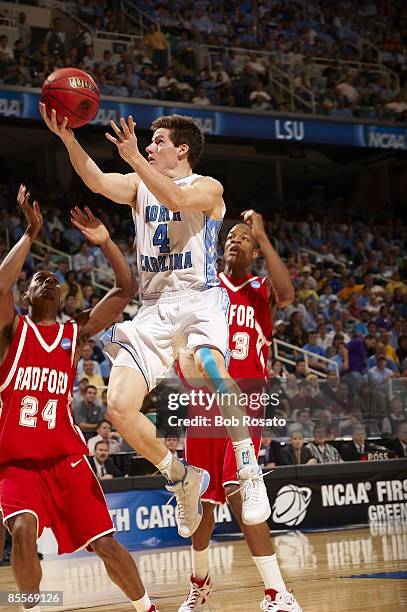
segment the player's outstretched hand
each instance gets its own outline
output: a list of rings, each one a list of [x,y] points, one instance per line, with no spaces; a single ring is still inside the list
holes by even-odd
[[[256,212],[252,209],[248,210],[244,210],[241,214],[244,223],[250,226],[252,233],[253,237],[258,240],[266,234],[263,219],[261,214]]]
[[[51,116],[48,115],[46,107],[44,103],[40,102],[39,105],[39,110],[42,117],[48,128],[58,136],[65,142],[71,139],[74,139],[74,134],[72,130],[67,127],[68,119],[69,118],[65,117],[62,123],[58,125],[55,110],[51,110]]]
[[[139,153],[138,149],[137,138],[135,134],[135,127],[136,125],[133,120],[132,116],[128,116],[128,124],[123,117],[120,120],[121,130],[112,119],[110,123],[111,126],[116,135],[116,137],[108,133],[105,134],[107,139],[111,142],[115,144],[121,157],[128,163],[131,164],[135,157]]]
[[[71,212],[71,221],[81,232],[90,243],[97,245],[102,245],[109,240],[109,234],[107,229],[104,225],[101,220],[94,216],[90,209],[86,206],[83,212],[77,205]]]
[[[31,206],[29,199],[30,195],[25,186],[26,185],[21,184],[18,192],[17,199],[18,204],[26,219],[28,224],[27,232],[34,241],[41,230],[43,226],[43,220],[38,202],[35,200]]]

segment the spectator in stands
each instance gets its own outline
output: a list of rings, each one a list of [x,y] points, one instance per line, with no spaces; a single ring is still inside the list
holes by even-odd
[[[19,12],[17,27],[18,31],[18,37],[21,42],[21,48],[23,53],[29,54],[31,41],[32,36],[31,27],[26,21],[27,17],[25,12]]]
[[[383,389],[388,380],[395,374],[391,369],[386,367],[386,356],[379,356],[377,360],[377,364],[368,370],[368,380],[371,386],[379,390]]]
[[[292,429],[290,436],[290,443],[281,449],[279,465],[289,465],[312,464],[316,464],[317,460],[312,456],[311,452],[307,446],[304,446],[304,434],[302,429],[298,425],[296,429]]]
[[[325,355],[328,348],[328,347],[332,345],[332,343],[331,339],[328,335],[327,326],[325,322],[318,324],[317,331],[317,346],[318,346],[323,350]]]
[[[168,42],[162,31],[158,29],[156,23],[150,23],[148,32],[144,35],[144,43],[151,56],[152,61],[156,65],[158,69],[162,71],[166,69],[168,61]]]
[[[1,35],[0,38],[0,62],[7,64],[13,62],[14,58],[13,50],[12,49],[9,45],[8,41],[8,37],[5,35]]]
[[[312,331],[308,333],[308,342],[302,347],[306,350],[318,356],[325,357],[325,352],[318,344],[318,335],[316,331]],[[308,363],[310,367],[323,371],[325,370],[323,362],[313,358],[309,356]]]
[[[380,357],[384,357],[386,361],[386,368],[390,369],[393,372],[397,372],[397,366],[395,362],[386,355],[386,348],[382,342],[376,341],[375,354],[368,358],[367,364],[368,370],[377,365],[378,361]]]
[[[58,17],[54,17],[52,29],[50,29],[46,35],[45,40],[46,45],[47,43],[48,52],[51,56],[54,52],[58,52],[61,56],[65,56],[65,51],[66,35],[63,29],[61,19]]]
[[[86,390],[88,386],[89,382],[87,377],[84,376],[79,379],[77,390],[73,393],[72,408],[75,422],[78,423],[78,409],[81,403],[85,401],[86,395]]]
[[[94,452],[95,446],[99,441],[103,441],[107,443],[109,450],[109,454],[121,452],[122,448],[122,439],[120,435],[116,431],[112,431],[112,427],[110,422],[106,420],[102,420],[97,423],[96,431],[96,435],[90,438],[87,443],[90,453],[93,454]]]
[[[398,347],[396,351],[397,359],[398,357],[398,362],[401,364],[407,357],[407,334],[403,334],[399,336],[398,341]]]
[[[357,461],[361,459],[361,455],[376,450],[376,447],[366,442],[366,432],[364,426],[360,424],[358,424],[353,427],[352,434],[352,441],[343,446],[341,450],[341,456],[344,461]]]
[[[296,416],[296,422],[290,424],[289,431],[292,432],[296,427],[300,426],[304,437],[308,440],[312,439],[314,426],[311,419],[311,407],[305,407],[299,409]]]
[[[298,392],[298,382],[299,382],[297,378],[294,374],[290,373],[287,376],[287,378],[285,388],[285,394],[288,399],[290,399],[295,396]]]
[[[99,363],[95,360],[93,360],[93,348],[88,342],[83,346],[81,358],[78,363],[77,374],[78,379],[83,375],[84,371],[84,361],[92,361],[94,374],[101,375],[101,371]]]
[[[178,448],[180,440],[179,436],[176,432],[172,431],[168,431],[170,432],[166,432],[164,439],[165,444],[168,450],[174,455],[178,455]]]
[[[203,106],[210,105],[211,101],[206,94],[205,89],[202,87],[198,87],[196,91],[196,95],[192,98],[192,103],[198,105]]]
[[[124,84],[123,80],[120,74],[115,74],[113,78],[113,82],[111,86],[110,87],[110,93],[109,95],[121,97],[128,97],[129,93],[128,89],[127,88]]]
[[[327,443],[328,435],[328,431],[325,425],[317,423],[314,428],[314,440],[307,446],[311,452],[312,456],[316,459],[318,463],[334,463],[341,462],[342,460],[336,448],[333,446]]]
[[[336,319],[333,323],[333,329],[328,334],[328,336],[331,340],[331,345],[332,343],[333,345],[335,336],[340,335],[342,336],[343,341],[347,344],[349,343],[351,339],[349,335],[346,333],[344,329],[342,320],[338,319]],[[337,302],[332,302],[335,303]]]
[[[87,48],[92,45],[92,38],[89,31],[85,27],[82,23],[76,21],[75,26],[76,31],[71,41],[71,47],[76,48],[77,50],[77,58],[78,62],[81,61],[85,54]]]
[[[296,358],[295,372],[294,373],[296,378],[299,379],[305,379],[309,373],[307,368],[305,359],[301,356],[300,356]]]
[[[351,340],[347,345],[346,348],[348,352],[348,368],[346,374],[348,383],[352,388],[353,392],[356,392],[362,383],[366,371],[367,359],[365,341],[354,333]]]
[[[94,360],[88,359],[89,360],[84,360],[83,365],[83,369],[84,375],[88,378],[89,384],[97,388],[97,394],[100,398],[105,384],[103,378],[100,374],[96,374],[94,370],[95,364]]]
[[[88,384],[85,394],[85,398],[79,405],[77,411],[77,423],[82,431],[86,439],[87,440],[95,434],[98,423],[104,419],[105,415],[105,411],[101,405],[97,401],[97,390],[95,386],[91,384]]]
[[[399,424],[404,421],[406,416],[402,401],[394,396],[390,402],[390,408],[389,415],[384,417],[382,427],[383,435],[390,436],[390,437],[396,434]]]
[[[116,467],[112,459],[109,458],[109,445],[104,441],[98,441],[95,446],[94,451],[94,456],[90,456],[88,460],[91,467],[98,479],[103,480],[111,479],[115,477],[123,477],[123,472]]]
[[[338,296],[341,300],[346,301],[354,294],[358,295],[358,294],[362,293],[364,287],[362,284],[358,285],[356,284],[354,276],[350,274],[346,279],[346,286],[339,291]]]
[[[55,275],[58,280],[59,284],[62,285],[65,281],[66,276],[69,270],[69,267],[68,260],[62,257],[58,260],[57,268],[54,272]]]
[[[81,277],[85,273],[91,272],[95,265],[95,258],[91,251],[87,242],[83,242],[80,248],[80,252],[75,255],[73,259],[74,264],[74,268],[77,274]]]
[[[407,458],[407,420],[399,423],[397,430],[395,438],[391,443],[391,447],[396,453],[397,457],[402,458]]]
[[[268,428],[264,428],[262,434],[261,445],[259,453],[259,464],[266,468],[274,467],[279,463],[279,459],[281,446],[275,439],[275,435],[272,429]]]
[[[385,356],[389,359],[395,364],[398,365],[398,357],[396,352],[394,348],[390,343],[390,332],[386,329],[380,329],[380,335],[378,341],[382,343],[384,347],[385,351]]]
[[[284,367],[282,362],[278,359],[273,359],[271,363],[271,367],[269,373],[269,377],[271,382],[275,381],[275,383],[279,383],[287,377],[287,372]]]

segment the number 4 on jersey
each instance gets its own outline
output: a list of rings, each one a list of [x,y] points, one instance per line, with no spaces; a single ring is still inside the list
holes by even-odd
[[[26,427],[36,427],[37,423],[38,401],[35,397],[27,396],[23,398],[20,413],[19,424]],[[56,424],[57,400],[53,400],[49,400],[42,411],[42,417],[44,421],[48,422],[48,429],[54,429]]]
[[[168,233],[168,228],[167,224],[159,224],[154,234],[152,242],[153,246],[159,246],[159,253],[170,253]]]

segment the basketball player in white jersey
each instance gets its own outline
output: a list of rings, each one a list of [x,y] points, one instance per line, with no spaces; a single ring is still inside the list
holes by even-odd
[[[228,329],[226,315],[228,300],[226,291],[219,288],[216,276],[217,237],[225,211],[222,185],[212,178],[194,174],[193,170],[203,150],[205,136],[192,118],[175,115],[158,117],[152,124],[153,134],[151,144],[146,148],[148,160],[139,152],[133,118],[120,120],[120,128],[111,121],[115,136],[105,134],[133,170],[130,174],[103,173],[76,140],[65,119],[61,125],[57,125],[55,111],[48,118],[44,104],[40,106],[40,112],[48,127],[62,139],[68,151],[73,167],[89,188],[120,204],[131,206],[135,226],[142,306],[133,320],[113,326],[103,337],[104,349],[113,361],[108,390],[108,418],[131,446],[155,465],[169,481],[167,488],[176,495],[178,526],[180,536],[189,537],[197,529],[202,517],[201,497],[209,483],[209,474],[204,470],[183,465],[164,445],[154,426],[140,411],[145,395],[163,380],[181,351],[193,353],[197,376],[202,376],[219,393],[239,393],[227,371]],[[271,512],[267,495],[248,430],[240,424],[228,428],[236,456],[239,479],[242,485],[242,516],[245,524],[258,524],[267,519]],[[241,416],[239,406],[221,406],[222,416]],[[243,494],[250,479],[252,495]]]

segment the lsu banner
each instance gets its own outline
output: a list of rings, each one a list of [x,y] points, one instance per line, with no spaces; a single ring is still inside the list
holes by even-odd
[[[266,113],[258,115],[242,110],[228,110],[224,111],[201,109],[187,105],[174,106],[170,103],[155,102],[131,102],[124,98],[103,98],[97,115],[90,124],[105,126],[112,120],[116,122],[123,116],[133,115],[140,129],[149,129],[153,120],[160,115],[174,113],[191,115],[196,119],[205,133],[216,136],[294,142],[309,144],[322,144],[357,147],[398,150],[407,150],[407,128],[402,126],[389,126],[349,121],[337,121],[317,119],[313,116],[299,119],[294,116],[277,116]],[[26,88],[0,89],[0,117],[40,120],[38,105],[40,98],[39,90]]]
[[[119,542],[129,549],[151,547],[151,548],[168,546],[187,545],[190,541],[180,537],[177,530],[175,515],[175,498],[169,503],[172,494],[164,490],[155,489],[151,490],[133,490],[120,493],[113,493],[105,494],[111,516],[117,531],[116,536]],[[216,523],[214,535],[239,532],[239,528],[227,505],[222,506],[215,506],[215,519]]]

